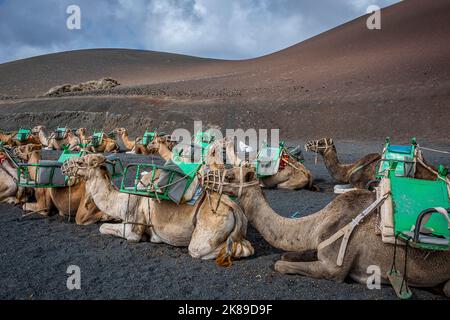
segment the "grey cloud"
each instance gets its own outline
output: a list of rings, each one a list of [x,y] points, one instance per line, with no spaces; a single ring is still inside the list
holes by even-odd
[[[151,0],[41,0],[37,1],[21,0],[0,0],[0,63],[30,56],[54,52],[88,48],[111,47],[131,48],[164,51],[208,57],[232,59],[250,58],[270,53],[284,48],[364,14],[368,4],[377,4],[383,7],[399,0],[325,0],[317,1],[295,0]],[[82,29],[70,31],[66,27],[66,7],[71,4],[80,5],[82,12]]]

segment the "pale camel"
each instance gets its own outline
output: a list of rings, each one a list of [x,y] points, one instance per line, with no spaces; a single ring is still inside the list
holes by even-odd
[[[343,164],[339,161],[334,143],[332,138],[321,138],[323,139],[310,141],[304,146],[308,152],[314,152],[322,156],[326,167],[333,179],[340,183],[350,184],[355,188],[366,189],[371,182],[376,181],[376,169],[378,164],[381,159],[381,154],[375,153],[368,154],[356,162],[348,164]],[[419,153],[420,161],[416,163],[416,168],[414,177],[418,179],[433,180],[437,178],[437,169],[432,166],[427,164]]]
[[[36,202],[32,203],[25,203],[22,210],[34,212],[47,217],[53,209],[57,209],[61,216],[75,216],[76,223],[80,225],[86,225],[94,223],[98,221],[108,221],[112,219],[97,208],[93,202],[86,197],[85,188],[85,183],[82,181],[75,181],[75,179],[70,179],[69,183],[70,187],[46,188],[35,188],[35,194]],[[22,146],[15,149],[15,155],[29,164],[39,164],[41,157],[41,145],[31,145]],[[36,182],[37,171],[36,167],[29,167],[30,178]]]
[[[112,132],[115,132],[117,135],[117,142],[122,144],[125,147],[126,151],[133,151],[136,145],[136,141],[137,139],[133,141],[129,139],[129,137],[127,129],[123,128],[117,128]]]
[[[58,138],[55,132],[48,135],[44,126],[37,126],[32,129],[33,133],[37,135],[41,144],[47,148],[45,149],[54,150],[63,150],[66,146],[70,150],[74,150],[79,148],[80,140],[68,127],[65,132],[64,137]]]
[[[240,258],[252,255],[255,251],[249,241],[245,239],[247,224],[245,216],[237,205],[226,196],[222,197],[212,195],[211,201],[204,201],[204,196],[194,205],[183,204],[177,205],[169,201],[160,201],[150,198],[136,196],[118,192],[112,185],[105,166],[106,159],[103,155],[91,154],[83,157],[70,159],[65,163],[63,171],[66,175],[80,178],[86,181],[86,191],[100,209],[116,219],[120,219],[123,223],[111,224],[103,224],[100,228],[101,233],[124,238],[130,241],[140,241],[144,234],[149,234],[151,242],[169,244],[175,246],[188,246],[189,253],[193,258],[210,259],[217,258],[219,264],[229,265],[231,258]],[[217,209],[213,212],[210,203],[218,204]]]
[[[86,146],[89,142],[89,141],[87,133],[87,128],[80,128],[76,130],[76,134],[80,140],[80,144],[84,146]]]
[[[269,206],[260,187],[249,182],[256,180],[254,169],[242,168],[227,170],[224,181],[231,184],[223,186],[222,191],[226,194],[236,196],[240,195],[239,201],[249,221],[259,232],[269,244],[277,248],[290,252],[283,255],[281,260],[277,261],[275,265],[275,270],[287,274],[298,274],[315,278],[322,278],[342,282],[348,277],[365,285],[368,278],[372,273],[367,273],[368,267],[374,265],[380,267],[382,283],[388,283],[387,274],[392,265],[394,253],[394,245],[382,242],[381,237],[375,230],[377,219],[375,213],[367,217],[353,230],[346,251],[342,266],[337,265],[337,259],[341,243],[341,239],[325,247],[319,247],[320,243],[328,239],[351,221],[359,214],[376,200],[376,194],[367,190],[354,190],[338,196],[324,208],[316,213],[297,219],[284,218],[278,214]],[[444,284],[444,294],[450,298],[450,251],[437,252],[408,248],[408,285],[416,287],[436,287]],[[403,268],[404,254],[404,249],[398,249],[396,263]],[[305,258],[316,251],[315,260]],[[204,186],[211,188],[215,185],[205,183]]]
[[[8,155],[5,150],[0,150],[0,202],[3,202],[14,205],[19,203],[18,194],[19,189],[16,182],[17,180],[17,169],[14,164],[10,159]]]

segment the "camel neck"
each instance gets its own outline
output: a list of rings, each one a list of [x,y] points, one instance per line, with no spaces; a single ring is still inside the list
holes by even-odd
[[[331,148],[326,149],[322,155],[324,160],[325,165],[331,176],[336,180],[342,182],[348,182],[348,171],[349,169],[347,165],[345,165],[341,164],[338,158],[337,152],[335,147],[331,147]]]
[[[122,141],[126,148],[131,150],[132,149],[134,148],[134,144],[133,142],[129,140],[129,137],[127,132],[120,134],[119,137]]]
[[[316,249],[319,242],[317,234],[319,228],[317,227],[320,217],[316,214],[297,219],[286,218],[281,216],[270,207],[265,198],[260,187],[247,188],[241,198],[240,202],[249,221],[259,232],[269,244],[277,248],[287,251],[303,251]]]
[[[158,152],[161,157],[166,161],[172,159],[172,152],[165,144],[161,144],[160,149],[159,147],[159,152]]]
[[[115,190],[105,170],[101,168],[95,168],[93,176],[86,181],[86,191],[88,195],[92,197],[97,207],[111,217],[125,220],[129,211],[133,211],[138,197],[119,192]]]
[[[49,141],[47,134],[43,131],[45,130],[40,130],[39,133],[39,138],[41,143],[46,147],[47,147],[49,143],[48,139]]]

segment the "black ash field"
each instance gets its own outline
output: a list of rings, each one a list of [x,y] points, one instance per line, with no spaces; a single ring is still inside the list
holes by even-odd
[[[297,276],[282,275],[273,270],[274,262],[279,259],[281,251],[270,247],[253,228],[249,227],[248,238],[255,247],[255,256],[237,261],[229,268],[218,267],[212,260],[204,261],[191,258],[186,249],[146,242],[129,243],[125,240],[99,234],[99,224],[88,226],[78,226],[64,218],[56,216],[45,218],[33,216],[23,219],[21,208],[1,204],[0,212],[0,299],[359,299],[397,299],[391,286],[382,286],[381,290],[368,290],[365,286],[350,281],[340,283]],[[315,167],[313,154],[305,154],[307,167],[312,170],[322,189],[320,193],[303,190],[299,191],[265,190],[269,203],[280,215],[289,216],[298,211],[302,215],[308,215],[322,208],[334,198],[332,191],[334,185],[321,160]],[[379,152],[384,141],[368,142],[357,142],[343,141],[336,145],[343,161],[352,161],[370,152]],[[69,265],[78,265],[81,269],[81,290],[68,290],[66,286],[67,277],[66,270]],[[445,299],[437,292],[413,288],[415,299]],[[450,167],[450,159],[443,155],[425,152],[425,157],[433,164],[443,164]],[[149,157],[121,154],[123,162],[147,161]],[[450,149],[450,144],[426,144],[430,147]],[[50,152],[45,157],[53,158],[56,152]]]

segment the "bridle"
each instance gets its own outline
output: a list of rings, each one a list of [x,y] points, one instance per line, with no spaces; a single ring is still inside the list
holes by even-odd
[[[314,152],[316,153],[315,160],[315,164],[317,164],[317,162],[319,150],[323,150],[323,154],[325,155],[325,153],[329,150],[334,147],[334,144],[332,140],[330,144],[328,143],[328,139],[326,138],[321,138],[323,139],[308,141],[305,145],[305,150],[308,152]],[[318,144],[324,141],[324,145],[320,145]]]
[[[239,183],[226,182],[226,176],[227,170],[213,170],[204,172],[199,174],[200,185],[208,192],[215,192],[222,196],[223,192],[223,187],[227,186],[235,188],[239,188],[238,193],[238,198],[240,198],[242,194],[243,188],[249,187],[260,184],[257,178],[252,181],[244,182],[244,172],[243,170],[244,166],[239,166]]]

